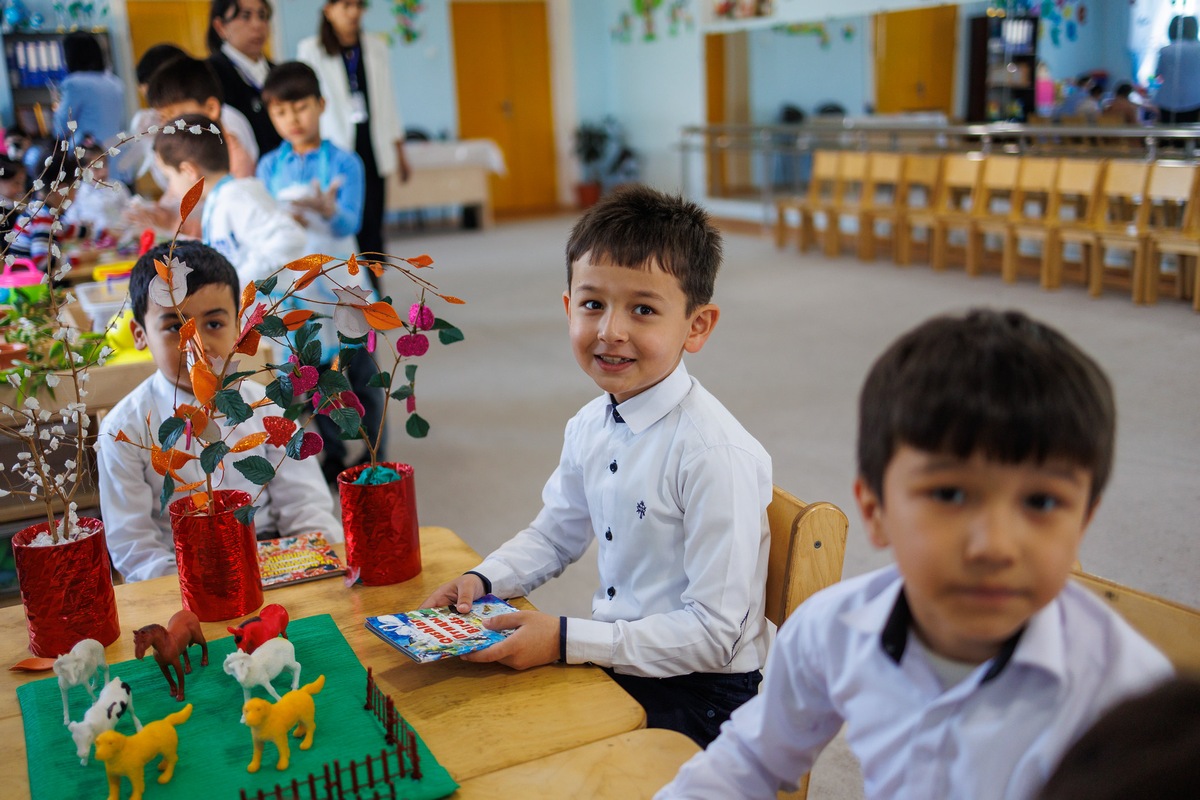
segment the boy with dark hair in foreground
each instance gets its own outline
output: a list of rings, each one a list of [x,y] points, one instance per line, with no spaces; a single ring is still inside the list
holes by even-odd
[[[873,545],[893,548],[896,564],[840,583],[812,597],[782,626],[768,663],[763,692],[736,712],[713,745],[687,763],[657,798],[773,798],[781,787],[793,787],[845,723],[847,741],[862,765],[867,798],[1028,798],[1039,789],[1066,748],[1110,705],[1170,676],[1169,662],[1090,592],[1066,581],[1110,473],[1116,415],[1111,388],[1100,367],[1058,332],[1017,312],[973,311],[963,317],[936,317],[900,338],[873,364],[860,397],[856,497]]]

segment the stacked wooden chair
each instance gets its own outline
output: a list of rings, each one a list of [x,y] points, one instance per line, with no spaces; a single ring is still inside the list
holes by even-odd
[[[800,252],[807,252],[816,242],[815,216],[824,216],[828,227],[839,176],[840,152],[831,150],[818,150],[813,153],[811,174],[807,194],[802,197],[780,199],[776,204],[776,245],[781,248],[785,246],[788,232],[787,217],[792,212],[799,214],[798,245]]]
[[[1138,282],[1144,274],[1148,244],[1147,225],[1149,205],[1146,199],[1146,191],[1151,165],[1143,161],[1113,159],[1108,162],[1092,226],[1091,264],[1088,273],[1088,288],[1090,296],[1099,297],[1107,284],[1123,288],[1127,280],[1135,301],[1139,300],[1141,292]],[[1129,252],[1133,260],[1130,269],[1107,267],[1105,255],[1112,250]]]
[[[917,228],[928,231],[927,244],[932,240],[932,231],[937,217],[936,204],[940,188],[942,157],[934,155],[906,155],[904,161],[899,201],[903,211],[897,215],[895,251],[895,260],[900,265],[911,265],[915,240],[913,234]]]
[[[883,241],[893,259],[896,260],[898,234],[905,207],[902,201],[904,157],[898,153],[874,152],[869,154],[866,183],[858,221],[858,242],[857,253],[860,259],[871,260],[875,258],[881,239],[878,233],[878,223],[886,224],[887,234]]]
[[[1152,167],[1146,194],[1148,200],[1147,243],[1143,274],[1134,278],[1135,291],[1141,291],[1134,301],[1150,304],[1157,302],[1160,278],[1160,264],[1163,253],[1175,254],[1179,260],[1175,280],[1175,294],[1181,298],[1191,296],[1194,308],[1200,312],[1200,294],[1193,283],[1200,282],[1200,271],[1196,267],[1200,252],[1200,171],[1195,164],[1173,164],[1159,162]]]
[[[844,217],[851,217],[857,221],[861,219],[868,175],[869,155],[861,152],[843,152],[840,156],[832,201],[824,211],[826,218],[826,226],[823,233],[824,254],[833,257],[841,254],[844,238],[841,227],[841,222]],[[856,253],[863,237],[860,228],[855,234]]]
[[[983,160],[978,154],[949,154],[944,157],[940,183],[933,209],[932,230],[932,244],[930,262],[934,270],[940,271],[946,269],[949,244],[949,231],[957,229],[968,232],[973,223],[973,212]]]
[[[982,274],[984,268],[985,244],[987,235],[999,237],[1002,243],[1001,268],[1003,272],[1003,261],[1007,254],[1003,244],[1007,240],[1014,207],[1015,193],[1021,160],[1018,156],[1001,155],[988,157],[984,160],[971,209],[971,218],[967,228],[966,272],[974,277]]]
[[[1101,161],[1063,158],[1060,164],[1048,205],[1042,263],[1041,284],[1043,289],[1056,289],[1062,286],[1064,271],[1063,247],[1068,244],[1078,245],[1083,251],[1078,271],[1080,283],[1086,283],[1094,238],[1092,228],[1098,204],[1105,164]],[[1037,235],[1033,228],[1022,226],[1020,230],[1022,235],[1032,238]]]
[[[1045,272],[1044,263],[1049,251],[1047,240],[1051,227],[1050,205],[1057,179],[1060,165],[1059,159],[1042,157],[1022,157],[1020,161],[1008,219],[1003,231],[1004,241],[1001,269],[1002,278],[1009,283],[1015,282],[1021,272],[1020,243],[1026,240],[1035,240],[1041,243],[1041,254],[1038,267],[1032,274],[1039,279]],[[993,232],[990,223],[984,223],[980,225],[984,232]]]

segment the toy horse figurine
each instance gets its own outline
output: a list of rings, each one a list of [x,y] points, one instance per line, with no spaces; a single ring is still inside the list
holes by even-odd
[[[166,628],[156,623],[134,631],[135,657],[142,660],[148,648],[154,647],[154,657],[167,681],[172,697],[181,702],[185,699],[184,688],[184,675],[192,671],[188,649],[192,644],[199,644],[202,648],[201,666],[208,666],[208,647],[197,616],[192,611],[182,610],[172,616]],[[174,666],[176,682],[169,671],[168,666]]]
[[[286,630],[290,617],[283,606],[272,603],[263,607],[257,616],[249,618],[235,627],[227,627],[228,632],[233,635],[237,648],[248,654],[252,654],[261,644],[280,636],[287,640]]]

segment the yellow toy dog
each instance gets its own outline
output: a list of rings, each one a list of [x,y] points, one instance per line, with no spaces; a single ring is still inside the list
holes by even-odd
[[[254,751],[248,771],[255,774],[261,766],[264,742],[272,741],[280,752],[276,768],[283,771],[289,766],[290,752],[288,742],[288,732],[295,726],[295,737],[304,737],[299,746],[303,751],[311,748],[315,729],[315,703],[312,697],[322,690],[325,682],[324,675],[320,675],[315,681],[284,694],[275,705],[262,698],[252,698],[243,705],[244,722],[251,728]]]
[[[129,800],[141,800],[145,789],[144,766],[157,756],[162,756],[157,769],[162,773],[158,778],[158,783],[165,784],[171,780],[177,762],[178,734],[174,727],[188,721],[194,707],[188,703],[184,708],[160,720],[147,723],[137,734],[127,736],[115,731],[106,731],[95,738],[96,758],[105,763],[109,789],[108,800],[119,800],[121,775],[128,777],[132,785],[132,793]]]

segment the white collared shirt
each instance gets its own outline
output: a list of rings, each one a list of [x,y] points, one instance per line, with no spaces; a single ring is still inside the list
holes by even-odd
[[[774,628],[763,616],[769,536],[765,510],[772,497],[771,461],[764,448],[680,365],[665,380],[618,406],[623,423],[615,422],[607,394],[589,403],[567,424],[560,464],[543,489],[543,509],[530,526],[489,556],[476,570],[491,579],[494,593],[504,597],[523,595],[559,574],[597,540],[600,585],[593,598],[592,620],[568,620],[567,662],[591,662],[626,674],[657,677],[694,673],[740,673],[762,668]]]
[[[146,426],[156,435],[161,421],[173,415],[176,403],[197,403],[190,393],[175,387],[157,370],[124,398],[101,420],[97,442],[101,511],[113,565],[129,583],[177,572],[169,512],[161,509],[160,497],[165,480],[152,467],[150,452],[129,444],[116,442],[113,437],[122,429],[132,441],[148,446],[153,443]],[[283,450],[265,443],[225,458],[225,470],[213,474],[218,488],[248,491],[259,509],[254,520],[257,531],[276,531],[282,536],[320,530],[330,542],[343,541],[342,526],[333,513],[333,500],[314,457],[299,462],[283,456]],[[256,454],[279,466],[276,475],[259,497],[259,488],[231,466],[232,461]],[[230,431],[222,429],[226,443],[231,446],[243,437],[263,430],[262,418],[281,414],[282,410],[271,404],[255,409],[253,417]],[[241,383],[241,395],[251,405],[265,397],[265,388],[257,382],[246,380]],[[176,471],[185,482],[201,480],[204,474],[197,458]],[[200,456],[204,443],[195,437],[188,449],[182,436],[174,448]]]
[[[766,669],[762,692],[734,713],[717,740],[688,762],[656,798],[774,798],[779,787],[793,787],[844,723],[849,746],[862,764],[866,798],[944,798],[1024,800],[1038,791],[1070,744],[1107,708],[1168,678],[1173,672],[1168,660],[1089,591],[1072,583],[1031,619],[1012,647],[976,668],[967,679],[945,689],[920,647],[911,647],[912,635],[898,602],[903,582],[894,565],[835,585],[809,599],[782,625]]]
[[[243,287],[251,282],[265,279],[285,265],[305,255],[306,232],[292,216],[278,206],[259,178],[230,178],[218,182],[208,193],[201,212],[203,241],[226,257],[234,267]],[[285,275],[280,280],[295,279]]]
[[[228,57],[234,66],[255,88],[260,91],[272,67],[265,57],[261,57],[257,60],[253,60],[227,42],[223,42],[220,50]]]

